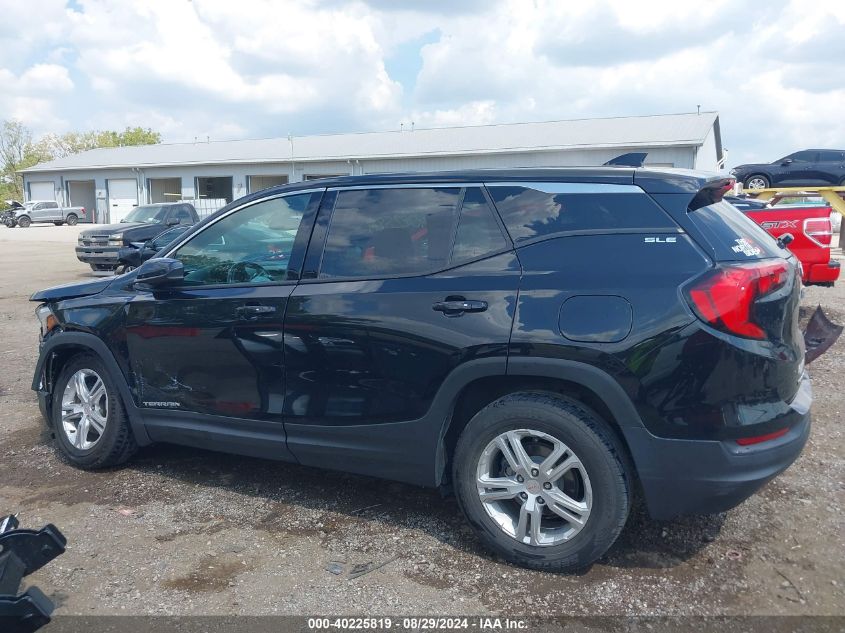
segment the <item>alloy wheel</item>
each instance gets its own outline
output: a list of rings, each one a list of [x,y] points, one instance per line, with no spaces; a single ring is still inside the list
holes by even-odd
[[[507,535],[524,544],[535,546],[552,546],[571,539],[583,529],[589,518],[593,503],[590,481],[584,466],[576,454],[560,440],[543,432],[527,429],[517,429],[500,434],[487,445],[479,459],[476,476],[476,485],[480,501],[488,515]]]
[[[80,369],[71,376],[63,393],[61,411],[63,432],[72,446],[80,450],[89,450],[102,438],[108,418],[108,394],[102,378],[91,369]]]
[[[767,188],[768,184],[763,178],[759,177],[755,177],[748,180],[747,185],[747,189],[763,189]]]

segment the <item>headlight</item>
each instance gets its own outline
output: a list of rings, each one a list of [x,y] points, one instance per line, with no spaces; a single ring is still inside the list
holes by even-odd
[[[42,338],[53,329],[59,325],[58,320],[50,308],[47,304],[43,304],[37,307],[35,313],[40,323]]]
[[[108,242],[111,244],[122,245],[123,243],[123,234],[121,233],[116,233],[118,234],[113,234],[109,237]]]

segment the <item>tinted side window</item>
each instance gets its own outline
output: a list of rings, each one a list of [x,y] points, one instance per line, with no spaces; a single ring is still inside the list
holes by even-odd
[[[55,209],[59,207],[58,203],[56,202],[48,202],[44,203],[44,208],[49,209]]]
[[[452,252],[452,263],[470,260],[506,248],[508,244],[481,189],[477,188],[470,188],[466,190],[461,209],[458,227]]]
[[[542,186],[542,190],[533,186],[506,186],[488,185],[489,191],[512,238],[516,242],[563,232],[617,229],[643,229],[676,228],[675,224],[659,206],[644,193],[631,192],[627,187],[620,189],[613,185],[591,185],[592,192],[580,193],[578,184],[550,183]]]
[[[320,269],[320,277],[372,277],[430,272],[448,266],[460,188],[402,188],[396,189],[347,190],[339,192],[332,216]]]
[[[285,280],[295,237],[312,194],[300,194],[260,201],[226,216],[194,236],[171,256],[184,264],[186,285],[201,285],[263,283]]]
[[[189,223],[192,221],[192,217],[185,205],[180,205],[173,207],[170,215],[170,219],[177,219],[181,223]]]
[[[823,151],[819,153],[819,162],[842,162],[845,158],[845,153],[836,151]]]
[[[805,151],[799,151],[789,156],[793,161],[800,162],[815,162],[817,159],[817,152]]]

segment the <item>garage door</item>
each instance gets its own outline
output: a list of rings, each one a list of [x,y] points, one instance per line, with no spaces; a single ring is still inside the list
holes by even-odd
[[[137,181],[134,179],[108,179],[107,184],[108,192],[109,222],[113,223],[120,222],[138,203]]]
[[[51,180],[50,182],[29,182],[30,200],[55,200],[55,188],[54,184]]]

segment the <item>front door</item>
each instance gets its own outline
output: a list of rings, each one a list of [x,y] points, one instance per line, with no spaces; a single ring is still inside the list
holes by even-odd
[[[389,477],[424,484],[434,483],[436,443],[447,413],[433,409],[433,401],[446,376],[462,365],[477,361],[494,364],[503,375],[520,274],[518,261],[481,187],[442,187],[345,189],[326,194],[307,256],[303,280],[291,294],[285,323],[286,383],[285,410],[288,447],[301,463]]]
[[[191,434],[203,432],[228,436],[235,452],[240,439],[245,452],[252,452],[256,438],[267,437],[278,441],[270,444],[278,457],[285,453],[282,414],[284,391],[283,321],[288,299],[296,283],[313,219],[322,191],[260,199],[221,217],[166,255],[184,262],[185,280],[180,287],[140,293],[129,303],[126,333],[138,404],[148,410],[145,416],[154,436],[157,423],[168,428],[178,422],[188,436],[179,439],[192,444]]]

